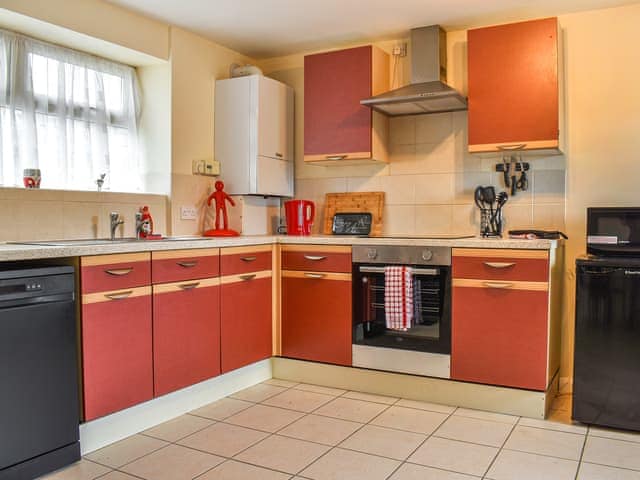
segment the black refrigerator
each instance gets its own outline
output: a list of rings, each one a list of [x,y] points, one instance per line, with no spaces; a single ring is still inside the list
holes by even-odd
[[[573,407],[572,418],[582,423],[640,431],[640,259],[636,258],[589,256],[576,261],[576,301]]]

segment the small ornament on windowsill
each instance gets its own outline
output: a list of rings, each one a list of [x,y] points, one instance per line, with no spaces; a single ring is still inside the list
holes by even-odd
[[[207,198],[207,205],[211,207],[212,199],[215,204],[215,229],[206,230],[203,235],[210,237],[224,237],[239,236],[238,232],[229,228],[226,202],[228,201],[232,206],[236,206],[233,200],[224,190],[224,183],[219,180],[215,182],[215,191]],[[220,228],[220,217],[223,216],[223,228]]]
[[[97,191],[100,192],[101,192],[105,181],[106,173],[102,173],[99,177],[95,182],[97,186]]]

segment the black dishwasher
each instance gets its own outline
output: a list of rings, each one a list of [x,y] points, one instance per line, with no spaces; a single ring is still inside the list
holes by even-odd
[[[73,266],[51,267],[7,270],[0,268],[0,480],[29,480],[74,462],[80,458],[79,432],[79,415],[75,295]]]

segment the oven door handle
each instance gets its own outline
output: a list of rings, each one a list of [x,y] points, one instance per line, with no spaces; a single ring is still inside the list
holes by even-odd
[[[436,276],[440,273],[438,269],[432,268],[412,268],[411,272],[414,275],[423,275]],[[359,272],[364,273],[385,273],[385,267],[361,266],[359,268]]]

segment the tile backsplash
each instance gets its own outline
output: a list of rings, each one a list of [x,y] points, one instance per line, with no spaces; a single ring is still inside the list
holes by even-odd
[[[296,198],[305,198],[315,201],[322,216],[325,193],[336,192],[385,191],[384,234],[392,234],[479,233],[479,212],[473,201],[473,193],[476,185],[494,185],[497,191],[505,190],[502,173],[495,173],[495,164],[502,160],[498,157],[491,158],[468,154],[467,149],[467,112],[449,113],[391,118],[390,123],[390,146],[391,156],[389,164],[373,170],[367,166],[366,176],[360,176],[350,167],[347,174],[341,167],[318,167],[317,175],[313,168],[297,169],[303,173],[296,177]],[[530,163],[529,189],[509,199],[504,210],[505,228],[563,229],[565,212],[565,158],[561,155],[544,157],[526,156],[523,160]],[[320,215],[313,227],[319,232],[323,223]]]

